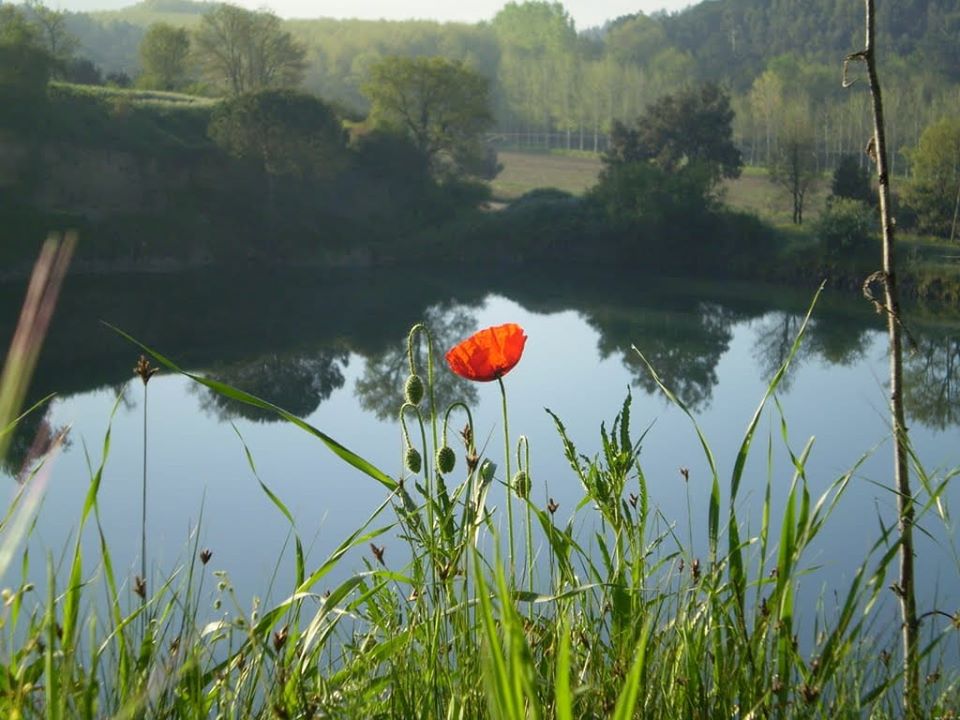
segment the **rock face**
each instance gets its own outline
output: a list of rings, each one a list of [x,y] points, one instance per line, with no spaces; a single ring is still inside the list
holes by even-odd
[[[23,143],[9,136],[0,136],[0,192],[13,194],[42,212],[71,214],[94,220],[118,214],[164,213],[175,210],[183,197],[211,192],[229,173],[222,159],[207,151],[180,152],[164,156],[144,155],[101,147],[87,147],[57,142],[38,144]]]

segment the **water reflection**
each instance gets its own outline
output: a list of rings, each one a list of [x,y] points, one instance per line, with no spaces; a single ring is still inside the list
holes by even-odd
[[[758,364],[760,376],[765,379],[772,379],[789,357],[798,333],[803,323],[803,316],[786,312],[775,312],[766,314],[756,325],[753,355]],[[787,372],[780,381],[780,391],[788,391],[795,373]],[[793,371],[809,353],[809,345],[806,352],[798,352],[791,362]]]
[[[344,370],[349,362],[349,353],[344,349],[324,348],[311,353],[285,355],[278,353],[267,353],[251,359],[212,367],[207,374],[212,378],[240,389],[266,400],[300,417],[308,416],[345,383]],[[192,391],[200,395],[200,404],[203,410],[224,421],[240,418],[261,422],[275,421],[279,419],[274,413],[230,399],[203,386],[191,385]]]
[[[12,432],[6,456],[0,460],[0,471],[14,478],[18,484],[22,484],[37,467],[54,446],[70,447],[69,428],[65,426],[54,425],[51,419],[51,412],[48,406],[37,409],[20,420]]]
[[[446,370],[443,352],[478,329],[473,309],[448,302],[427,308],[421,321],[429,328],[433,337],[435,357],[434,391],[437,405],[443,409],[456,400],[475,405],[477,399],[476,386]],[[362,375],[357,379],[355,393],[363,409],[374,414],[381,420],[395,417],[403,401],[403,387],[409,371],[406,338],[395,339],[380,355],[366,358]],[[426,378],[425,343],[419,341],[414,354],[419,374]]]
[[[870,344],[871,328],[863,323],[840,316],[827,319],[815,318],[810,322],[802,347],[817,355],[831,365],[848,366],[863,359]]]
[[[700,287],[616,278],[504,272],[486,277],[428,271],[414,279],[395,272],[369,270],[324,275],[301,272],[250,279],[236,272],[182,277],[175,284],[164,278],[70,279],[39,364],[29,403],[54,390],[64,396],[125,384],[138,351],[100,324],[108,320],[185,365],[253,393],[305,417],[344,385],[350,355],[363,362],[353,391],[361,407],[380,418],[395,416],[407,371],[405,334],[418,318],[432,329],[439,353],[477,329],[476,315],[491,292],[512,300],[534,313],[577,312],[596,332],[599,357],[619,359],[630,372],[634,386],[656,393],[655,384],[632,346],[639,348],[664,380],[695,412],[708,409],[718,382],[718,363],[732,345],[735,329],[747,330],[757,377],[770,378],[788,355],[810,297],[760,288]],[[955,328],[910,324],[920,347],[906,359],[907,405],[912,420],[940,430],[960,424],[960,335]],[[796,362],[847,365],[862,361],[883,327],[866,303],[824,296],[816,309]],[[200,405],[216,417],[267,420],[273,416],[198,389]],[[42,420],[34,415],[19,426],[4,468],[12,476],[18,472]],[[448,373],[438,371],[438,403],[476,400],[478,388]],[[12,334],[22,288],[0,288],[0,339]]]
[[[917,338],[917,347],[905,359],[904,373],[906,410],[911,418],[933,429],[943,430],[960,423],[960,336],[953,332],[933,332]]]
[[[586,319],[599,333],[598,348],[602,357],[618,356],[633,375],[633,384],[650,393],[659,393],[656,384],[640,357],[630,346],[635,346],[655,369],[661,380],[693,410],[701,410],[709,406],[713,390],[718,381],[716,368],[721,357],[728,349],[732,336],[732,326],[738,315],[724,307],[710,303],[695,303],[691,307],[662,310],[649,309],[627,312],[612,309],[605,312],[592,312]]]

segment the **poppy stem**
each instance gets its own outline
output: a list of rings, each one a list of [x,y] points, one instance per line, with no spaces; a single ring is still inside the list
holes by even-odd
[[[508,529],[511,584],[515,579],[515,556],[514,529],[512,499],[513,490],[511,486],[511,447],[509,439],[509,432],[506,391],[502,378],[498,376],[497,380],[501,391],[505,452],[506,499],[508,518]]]

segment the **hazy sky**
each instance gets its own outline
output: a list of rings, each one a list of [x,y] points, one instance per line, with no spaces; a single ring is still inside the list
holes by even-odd
[[[252,9],[268,7],[281,16],[306,18],[323,17],[378,19],[403,19],[414,18],[472,22],[491,19],[507,0],[372,0],[231,0],[236,3]],[[647,14],[663,9],[675,11],[692,4],[691,0],[567,0],[563,5],[575,20],[578,29],[601,25],[606,21],[626,14],[642,11]],[[113,9],[133,4],[137,0],[47,0],[46,5],[77,11],[99,9]]]
[[[282,16],[312,17],[320,15],[338,17],[358,17],[368,19],[388,18],[393,19],[419,18],[473,22],[490,19],[506,4],[506,0],[470,0],[464,3],[448,0],[334,0],[268,0],[267,5]],[[601,25],[606,21],[627,14],[642,11],[648,14],[661,9],[678,10],[691,4],[689,0],[568,0],[562,4],[574,19],[578,29]],[[257,0],[242,0],[244,4],[253,7],[257,5]]]

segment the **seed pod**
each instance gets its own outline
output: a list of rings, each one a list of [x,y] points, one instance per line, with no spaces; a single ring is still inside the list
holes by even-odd
[[[407,468],[411,473],[416,474],[420,472],[422,465],[422,461],[420,453],[413,447],[408,447],[405,454],[405,463]]]
[[[424,395],[424,385],[422,380],[419,375],[411,374],[406,381],[404,391],[405,401],[413,405],[418,406]]]
[[[455,468],[456,456],[451,447],[445,445],[437,451],[436,462],[438,468],[441,473],[446,474],[450,473]]]
[[[531,489],[531,481],[527,472],[521,470],[514,474],[512,482],[513,489],[517,496],[524,499],[528,497]]]

